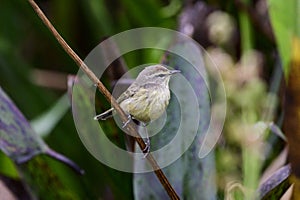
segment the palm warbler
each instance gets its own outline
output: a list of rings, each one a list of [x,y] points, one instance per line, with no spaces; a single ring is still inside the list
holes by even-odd
[[[161,65],[153,65],[147,67],[139,73],[136,79],[129,87],[125,92],[121,94],[117,101],[126,114],[130,115],[132,119],[135,119],[142,123],[146,124],[158,118],[162,115],[169,103],[170,97],[169,82],[171,75],[180,72],[179,70],[170,70],[165,67]],[[95,120],[105,120],[113,115],[114,108],[111,108],[105,112],[94,117]]]

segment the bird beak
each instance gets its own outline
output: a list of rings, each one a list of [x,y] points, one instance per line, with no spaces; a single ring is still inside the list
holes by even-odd
[[[181,73],[181,71],[179,70],[170,70],[170,74],[172,75],[177,73]]]

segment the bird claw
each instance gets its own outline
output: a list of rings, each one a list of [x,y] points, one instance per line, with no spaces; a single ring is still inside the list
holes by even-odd
[[[146,146],[145,147],[142,151],[144,154],[144,156],[142,157],[146,158],[150,152],[150,140],[147,132],[147,136],[145,141],[144,141]],[[128,115],[128,119],[125,123],[124,121],[123,124],[122,128],[125,128],[130,122],[130,121],[134,119],[131,115]],[[143,123],[142,122],[142,126],[145,127],[148,125]]]
[[[144,149],[142,151],[144,154],[144,158],[146,158],[150,152],[150,140],[148,136],[146,139],[146,141],[144,141],[146,145]]]
[[[132,119],[131,115],[128,115],[128,119],[125,123],[124,121],[123,124],[122,128],[125,128],[129,123]]]

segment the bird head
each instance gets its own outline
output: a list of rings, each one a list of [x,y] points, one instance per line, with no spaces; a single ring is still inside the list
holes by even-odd
[[[152,65],[145,68],[145,69],[141,71],[136,80],[140,83],[152,83],[161,84],[165,84],[167,85],[170,79],[171,75],[178,73],[180,73],[180,71],[178,70],[170,70],[167,68],[161,65]]]

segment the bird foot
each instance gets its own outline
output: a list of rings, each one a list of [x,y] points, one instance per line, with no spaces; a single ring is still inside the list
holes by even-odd
[[[145,141],[144,141],[146,145],[146,146],[142,151],[144,154],[144,158],[146,158],[150,152],[150,140],[148,136]]]
[[[129,116],[127,118],[129,119],[125,122],[123,122],[123,124],[122,128],[124,128],[129,124],[132,119],[131,115],[127,115]]]

